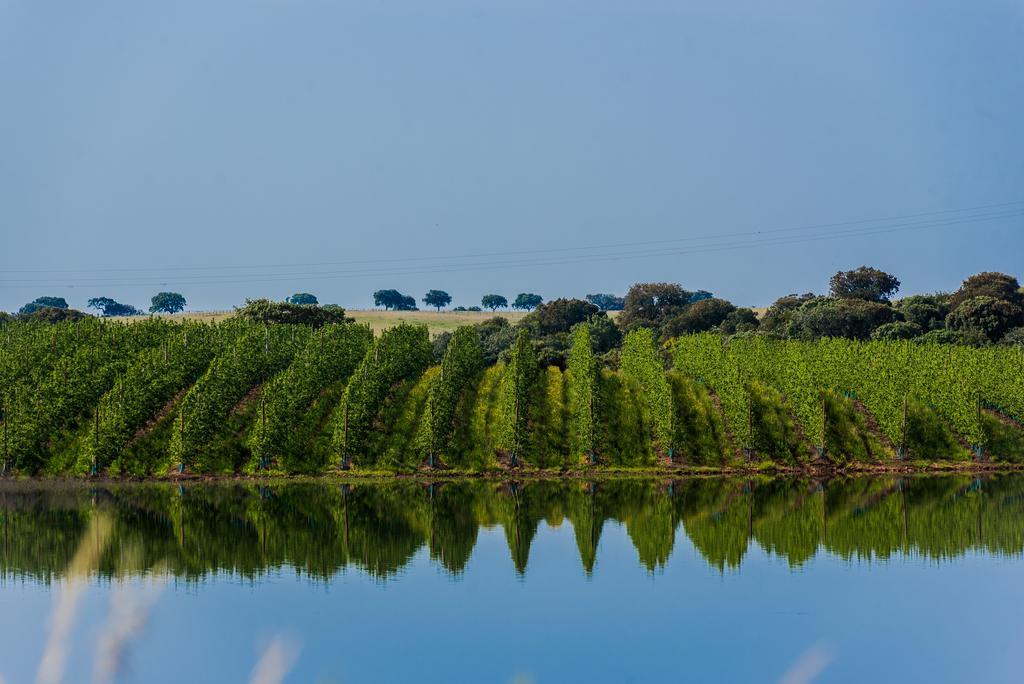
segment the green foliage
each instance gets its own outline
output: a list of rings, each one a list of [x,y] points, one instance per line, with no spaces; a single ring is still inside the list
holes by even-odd
[[[45,467],[52,467],[55,450],[65,444],[71,432],[89,418],[101,397],[112,387],[119,376],[136,363],[146,350],[162,345],[173,327],[159,321],[149,321],[133,325],[110,324],[99,321],[86,321],[76,325],[58,324],[47,329],[31,324],[5,345],[16,355],[21,342],[31,346],[55,344],[54,349],[27,353],[27,359],[12,358],[11,351],[3,356],[4,434],[4,460],[23,472],[34,473]],[[24,364],[29,359],[38,364],[37,368],[27,368]]]
[[[287,298],[286,302],[290,304],[301,305],[311,305],[315,306],[319,304],[317,297],[310,293],[296,293]],[[182,298],[182,309],[184,305],[184,301]]]
[[[933,295],[915,295],[901,299],[893,305],[906,322],[918,325],[924,331],[928,331],[944,328],[945,320],[949,312],[949,295],[943,294],[935,294]]]
[[[270,468],[276,458],[278,467],[288,472],[320,472],[327,464],[326,455],[310,447],[310,436],[319,426],[319,422],[309,425],[320,415],[309,410],[316,400],[333,386],[346,381],[365,356],[374,336],[368,326],[354,324],[326,325],[315,331],[285,370],[273,377],[263,388],[254,423],[249,432],[248,441],[253,457],[251,467]]]
[[[672,393],[663,364],[655,350],[652,332],[646,328],[636,328],[626,335],[621,356],[621,370],[624,376],[640,388],[640,394],[652,423],[653,434],[656,450],[673,459],[676,444],[675,415]]]
[[[65,322],[76,322],[84,320],[90,317],[88,314],[74,309],[44,306],[32,309],[30,313],[19,314],[20,320],[51,324]]]
[[[874,268],[863,266],[851,271],[841,271],[835,274],[830,281],[830,289],[832,296],[841,299],[858,299],[873,302],[886,302],[900,288],[900,282],[896,277]]]
[[[534,309],[541,305],[544,299],[539,295],[531,293],[519,293],[516,297],[512,305],[512,309],[525,310],[529,310]]]
[[[151,297],[151,305],[149,309],[150,313],[157,313],[159,312],[171,314],[177,313],[184,310],[186,303],[185,297],[178,293],[172,292],[161,292]]]
[[[297,304],[286,302],[276,302],[266,299],[259,299],[253,300],[247,299],[244,307],[236,308],[236,317],[259,323],[289,324],[307,326],[318,328],[325,325],[349,323],[355,319],[346,317],[344,309],[335,305],[320,307],[315,305]]]
[[[438,311],[451,303],[452,297],[446,292],[434,289],[427,292],[422,301],[427,305],[435,307]]]
[[[215,441],[222,432],[226,420],[252,390],[288,365],[298,349],[306,344],[312,329],[277,325],[260,325],[239,320],[237,332],[226,326],[219,327],[223,334],[235,334],[238,338],[215,357],[209,367],[182,399],[179,406],[177,424],[170,443],[169,453],[173,462],[200,472],[233,472],[239,464],[215,448]]]
[[[373,293],[374,302],[375,306],[384,306],[386,310],[416,310],[415,299],[410,296],[402,294],[396,290],[392,289],[380,290]]]
[[[533,336],[540,337],[561,333],[568,333],[575,325],[585,322],[598,312],[598,307],[582,300],[560,298],[540,305],[537,309],[523,318],[519,325],[530,329]]]
[[[758,329],[761,324],[756,314],[752,309],[740,307],[729,313],[719,325],[719,329],[722,334],[729,335],[733,335],[739,333],[747,333]]]
[[[724,300],[715,298],[708,298],[699,300],[665,322],[661,334],[663,340],[682,335],[708,331],[719,326],[732,314],[736,311],[736,307]]]
[[[129,448],[137,433],[178,393],[189,386],[204,372],[217,350],[218,335],[215,326],[193,323],[186,323],[173,330],[161,346],[144,350],[101,398],[95,410],[94,420],[88,422],[75,470],[79,474],[109,470],[111,474],[150,474],[150,463],[140,462],[129,453]]]
[[[505,371],[501,391],[501,427],[499,435],[499,448],[508,455],[512,466],[519,465],[522,460],[527,460],[532,449],[535,445],[531,443],[531,418],[536,405],[536,391],[541,375],[528,331],[524,328],[519,330],[510,352],[508,365]]]
[[[878,326],[871,334],[871,340],[893,341],[915,339],[923,334],[923,330],[917,323],[902,321],[895,321]]]
[[[459,328],[453,333],[445,351],[437,379],[430,387],[426,418],[424,423],[428,435],[427,440],[428,464],[433,466],[435,457],[444,457],[449,448],[455,427],[455,420],[458,404],[469,388],[475,385],[484,367],[483,351],[476,328],[465,326]]]
[[[978,297],[990,297],[1000,301],[1004,301],[1024,309],[1024,293],[1017,279],[1009,275],[996,272],[984,272],[971,276],[963,281],[961,288],[951,296],[949,304],[952,311],[956,310],[968,300]]]
[[[44,296],[36,299],[22,306],[18,312],[21,315],[29,315],[43,308],[47,308],[68,309],[69,307],[65,299],[61,297]]]
[[[982,295],[961,301],[958,305],[948,316],[946,322],[948,328],[959,332],[971,338],[992,342],[996,342],[1014,328],[1024,324],[1024,308],[1008,301]]]
[[[108,297],[90,298],[87,303],[88,308],[93,308],[99,310],[103,316],[107,317],[116,316],[128,316],[143,315],[142,311],[133,306],[120,303]]]
[[[893,321],[895,317],[893,309],[887,304],[854,298],[844,299],[816,298],[804,303],[793,313],[788,332],[791,337],[806,340],[816,340],[822,338],[842,338],[862,340],[869,339],[873,331],[880,326]]]
[[[431,362],[432,350],[426,327],[402,324],[385,331],[371,346],[350,380],[339,408],[332,420],[334,427],[333,450],[340,457],[343,468],[352,463],[359,465],[371,465],[375,455],[369,452],[369,442],[376,417],[396,385],[419,376]]]
[[[505,308],[509,305],[507,299],[503,296],[495,294],[487,294],[482,297],[481,304],[484,308],[489,308],[492,312],[499,308]]]
[[[598,437],[597,418],[601,412],[600,402],[601,394],[599,390],[600,370],[593,350],[589,323],[580,323],[572,331],[572,346],[568,356],[567,371],[570,447],[573,458],[585,458],[590,462],[595,462],[598,449]]]
[[[747,394],[754,379],[780,391],[806,440],[819,447],[830,418],[820,390],[830,390],[841,396],[856,398],[873,415],[882,433],[904,456],[911,451],[923,457],[959,457],[960,450],[950,442],[949,430],[940,429],[944,424],[970,444],[981,447],[986,440],[980,416],[982,405],[998,406],[1008,416],[1024,415],[1024,386],[1020,381],[1024,367],[1024,352],[1010,347],[975,348],[935,344],[833,339],[810,343],[792,341],[736,340],[725,346],[717,335],[707,334],[681,338],[673,345],[676,367],[687,375],[703,380],[719,397],[730,429],[749,445],[766,414],[755,416]]]
[[[632,286],[625,297],[622,313],[617,320],[624,330],[630,330],[635,327],[659,327],[667,320],[680,313],[690,302],[693,293],[682,288],[679,284],[665,283],[639,283]]]
[[[500,356],[511,347],[516,335],[516,329],[503,317],[493,317],[481,323],[476,326],[480,339],[485,365],[492,365],[497,362]]]
[[[611,294],[601,293],[596,294],[586,294],[585,300],[596,306],[603,311],[619,311],[624,309],[625,303],[625,298]]]

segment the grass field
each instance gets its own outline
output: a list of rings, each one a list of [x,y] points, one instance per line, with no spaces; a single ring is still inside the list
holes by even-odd
[[[359,323],[367,323],[376,333],[401,323],[425,324],[432,336],[445,331],[451,331],[460,326],[479,323],[495,316],[504,317],[514,324],[527,314],[523,312],[492,312],[416,311],[350,310],[345,312]],[[224,320],[234,315],[234,311],[220,311],[218,312],[187,312],[171,315],[159,315],[171,320],[198,320],[207,322]],[[144,317],[126,317],[118,319],[129,321],[144,320]]]

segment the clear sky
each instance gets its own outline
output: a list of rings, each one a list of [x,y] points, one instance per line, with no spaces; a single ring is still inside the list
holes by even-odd
[[[906,293],[955,288],[966,275],[985,269],[1024,275],[1024,205],[781,233],[751,233],[1024,201],[1024,7],[1020,0],[737,1],[435,1],[215,0],[54,2],[50,0],[0,0],[0,309],[10,310],[40,295],[64,296],[75,307],[98,295],[143,307],[157,290],[179,290],[196,310],[228,308],[249,296],[283,297],[300,290],[352,308],[370,306],[373,290],[392,287],[420,298],[430,287],[448,290],[459,304],[472,305],[485,293],[536,292],[547,297],[623,292],[636,281],[674,281],[749,305],[766,304],[787,292],[822,291],[835,270],[871,264],[899,275]]]

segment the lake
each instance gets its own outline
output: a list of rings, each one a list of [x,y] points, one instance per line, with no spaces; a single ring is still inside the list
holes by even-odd
[[[0,481],[0,676],[7,682],[369,682],[930,681],[1020,681],[1024,644],[1024,476],[1004,474],[829,479],[677,479],[519,480],[135,484]]]

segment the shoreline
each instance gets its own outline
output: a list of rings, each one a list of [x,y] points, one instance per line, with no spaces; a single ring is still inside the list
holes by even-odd
[[[400,482],[487,481],[498,482],[621,479],[701,478],[800,477],[819,479],[897,475],[990,475],[1024,472],[1024,464],[961,462],[909,462],[897,464],[849,464],[841,467],[816,465],[799,467],[774,464],[757,464],[750,467],[660,466],[640,468],[518,469],[496,469],[484,471],[460,471],[448,469],[424,469],[413,472],[363,471],[337,471],[319,474],[291,474],[281,473],[217,475],[213,474],[170,474],[161,476],[91,477],[6,475],[0,478],[0,486],[6,483],[122,484],[229,483],[300,482],[340,483],[377,482]]]

